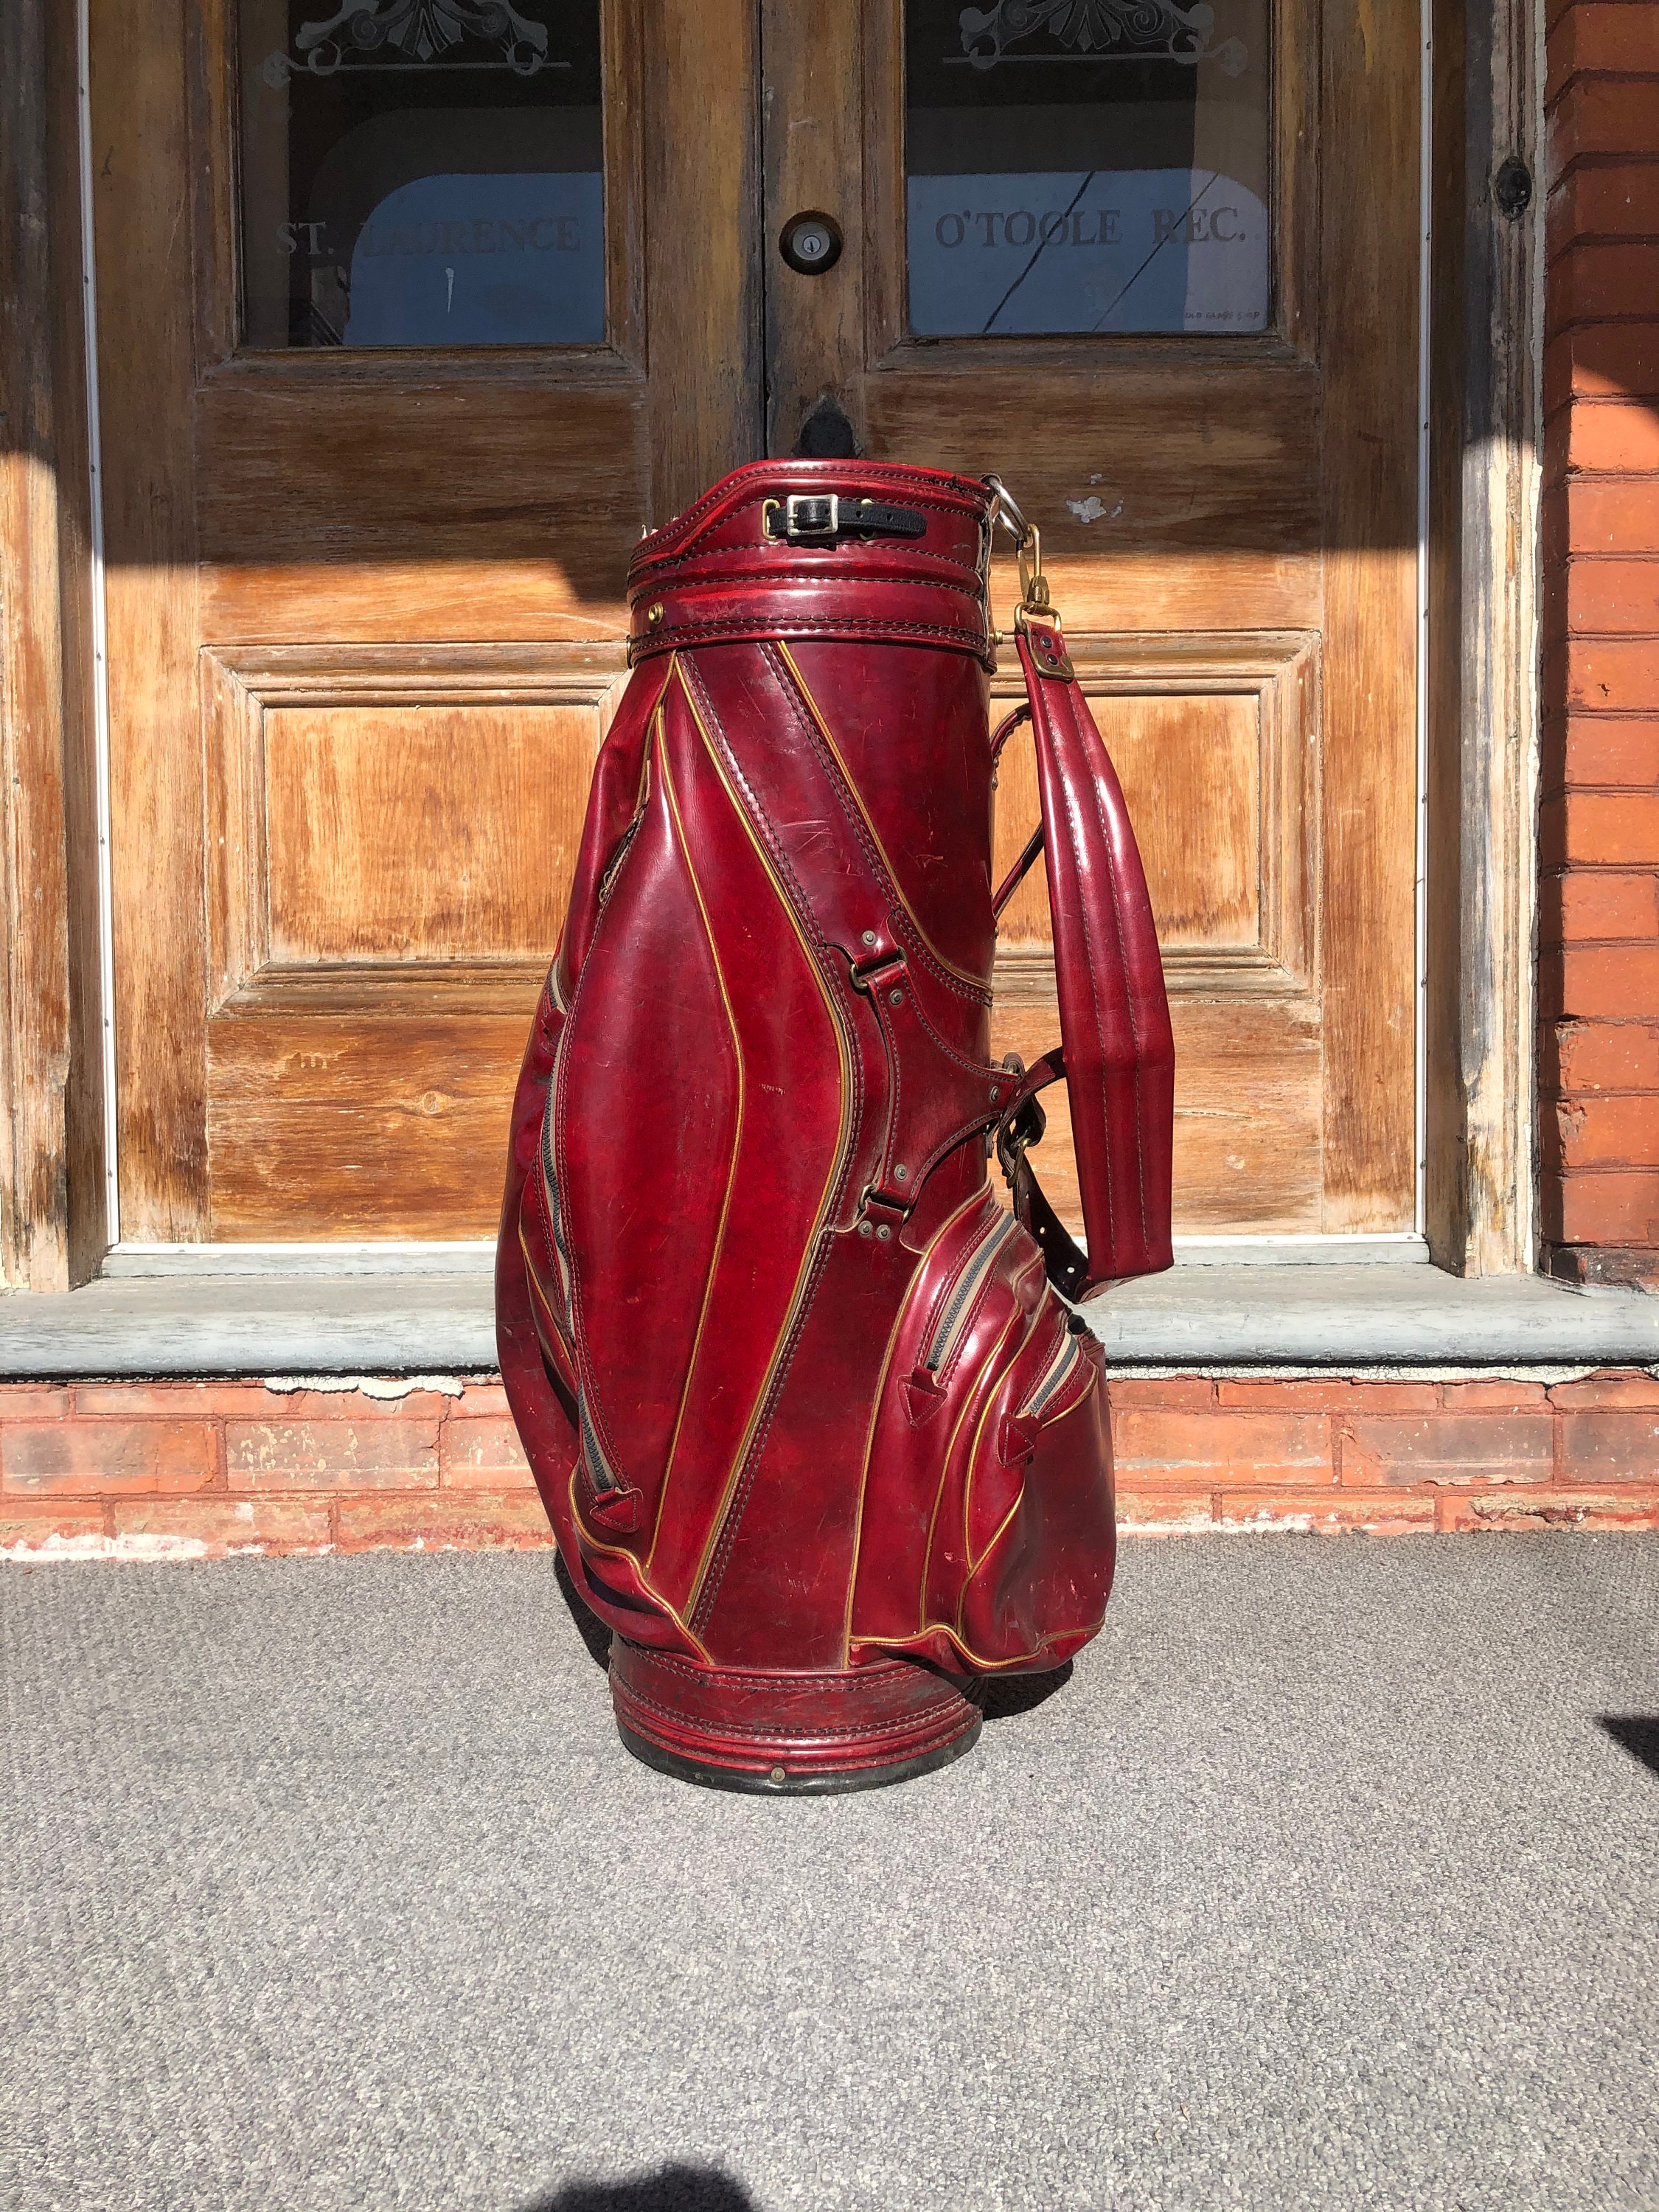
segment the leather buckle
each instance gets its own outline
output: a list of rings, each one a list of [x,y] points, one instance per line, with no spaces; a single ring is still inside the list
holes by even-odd
[[[784,504],[784,537],[790,541],[835,538],[841,528],[840,501],[836,495],[811,495],[797,494],[787,495]]]

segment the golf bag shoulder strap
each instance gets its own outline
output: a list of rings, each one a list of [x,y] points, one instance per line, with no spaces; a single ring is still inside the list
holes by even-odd
[[[1043,1249],[1051,1280],[1073,1299],[1116,1279],[1161,1271],[1173,1264],[1170,1232],[1174,1049],[1169,1007],[1146,877],[1118,779],[1070,662],[1057,623],[1026,615],[1014,635],[1028,696],[1036,752],[1062,1043],[1028,1071],[998,1130],[997,1148],[1018,1216]],[[1043,1128],[1036,1092],[1063,1075],[1066,1084],[1087,1244],[1086,1257],[1065,1230],[1036,1183],[1025,1155]]]

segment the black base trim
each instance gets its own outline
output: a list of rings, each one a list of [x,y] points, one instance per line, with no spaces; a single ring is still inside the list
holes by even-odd
[[[713,1790],[773,1797],[843,1795],[890,1786],[938,1771],[966,1755],[979,1741],[983,1721],[978,1717],[952,1741],[931,1751],[888,1765],[851,1769],[800,1771],[776,1782],[767,1773],[723,1766],[679,1757],[634,1732],[619,1721],[617,1731],[625,1747],[645,1765],[670,1777]]]

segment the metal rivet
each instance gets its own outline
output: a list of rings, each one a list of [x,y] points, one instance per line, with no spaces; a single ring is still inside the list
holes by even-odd
[[[894,1172],[896,1180],[902,1182],[908,1181],[908,1170],[907,1165],[900,1164],[895,1167]]]
[[[877,942],[877,933],[871,929],[866,929],[862,933],[862,941],[866,947],[873,947]]]
[[[786,1771],[781,1766],[774,1766],[770,1771],[770,1781],[775,1785],[781,1785],[786,1779]]]
[[[890,1226],[884,1224],[878,1227],[876,1233],[879,1241],[890,1241],[891,1234]]]
[[[859,1222],[858,1228],[860,1235],[868,1237],[872,1234],[872,1225],[866,1218]]]
[[[889,992],[889,1003],[896,1006],[902,1003],[902,992],[899,989],[896,988]]]
[[[661,602],[653,603],[647,611],[647,620],[650,625],[654,626],[662,621],[665,611]]]
[[[1000,1092],[999,1086],[993,1085],[988,1090],[988,1097],[991,1103],[1000,1103]]]

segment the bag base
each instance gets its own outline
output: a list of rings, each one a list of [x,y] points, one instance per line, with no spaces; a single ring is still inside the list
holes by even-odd
[[[972,1749],[982,1724],[981,1711],[953,1678],[908,1660],[835,1671],[757,1671],[708,1668],[616,1638],[611,1642],[611,1680],[619,1734],[630,1753],[657,1771],[710,1788],[771,1796],[841,1794],[895,1784],[946,1765]]]

